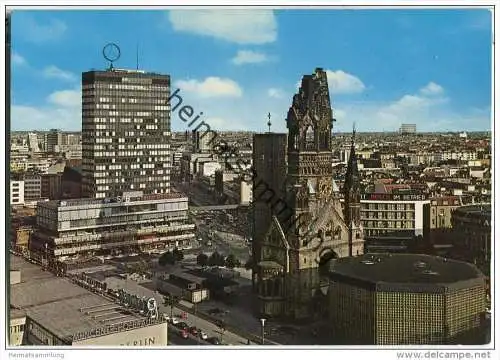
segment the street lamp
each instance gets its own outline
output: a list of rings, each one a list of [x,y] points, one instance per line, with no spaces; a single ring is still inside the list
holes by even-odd
[[[261,318],[260,320],[261,324],[261,342],[263,346],[265,343],[265,324],[266,320],[265,318]]]

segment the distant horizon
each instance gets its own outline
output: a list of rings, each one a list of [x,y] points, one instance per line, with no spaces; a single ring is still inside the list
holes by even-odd
[[[476,130],[472,131],[464,130],[455,130],[453,131],[438,131],[422,132],[418,131],[414,134],[410,134],[404,135],[410,137],[414,135],[425,134],[432,134],[455,133],[462,133],[464,132],[473,134],[476,133],[491,133],[493,130]],[[398,131],[364,131],[356,130],[356,134],[391,134],[400,135]],[[218,130],[214,130],[223,133],[232,133],[236,132],[249,133],[269,133],[269,131],[238,130]],[[43,132],[49,132],[52,130],[46,130],[32,129],[30,130],[11,130],[10,134],[15,133],[22,133],[26,132],[30,133]],[[65,133],[81,133],[81,130],[72,130],[56,129]],[[173,133],[177,133],[181,134],[186,132],[192,132],[192,130],[180,130],[176,131],[170,131]],[[331,134],[352,134],[352,129],[351,131],[334,132]],[[283,133],[281,132],[271,131],[271,133]]]
[[[67,131],[81,131],[81,73],[93,69],[105,69],[110,63],[103,58],[102,49],[108,43],[117,43],[122,55],[114,64],[115,68],[142,69],[146,71],[171,75],[173,91],[180,88],[186,103],[205,115],[200,119],[219,131],[267,131],[267,114],[271,113],[275,132],[286,132],[285,118],[301,78],[321,66],[327,73],[331,100],[338,132],[349,132],[354,121],[360,132],[397,132],[400,123],[415,123],[421,132],[492,131],[492,13],[486,9],[352,9],[299,9],[181,10],[147,10],[134,12],[119,10],[17,10],[12,11],[11,84],[11,129],[21,131],[58,127]],[[172,131],[183,131],[185,124],[172,112]],[[329,34],[326,42],[319,34]]]

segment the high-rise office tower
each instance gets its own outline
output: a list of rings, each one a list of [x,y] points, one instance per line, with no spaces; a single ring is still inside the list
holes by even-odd
[[[62,141],[63,135],[60,129],[51,129],[47,134],[47,138],[46,143],[48,152],[54,152],[56,151],[56,147],[62,144]]]
[[[37,133],[29,133],[28,136],[28,144],[30,151],[34,152],[38,152],[40,151],[38,137]]]
[[[416,124],[402,124],[400,127],[400,133],[404,135],[407,134],[415,134],[417,131]]]
[[[136,70],[126,70],[110,69],[106,71],[90,71],[82,74],[82,134],[83,176],[82,192],[84,197],[101,198],[122,196],[125,192],[140,191],[144,194],[170,193],[170,169],[171,165],[170,144],[170,108],[168,99],[170,94],[170,76]]]

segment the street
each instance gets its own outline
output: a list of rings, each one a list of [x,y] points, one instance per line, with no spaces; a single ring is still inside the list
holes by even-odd
[[[144,296],[148,298],[154,297],[156,299],[158,306],[158,311],[160,315],[164,313],[170,316],[171,310],[170,306],[165,306],[162,295],[150,288],[143,286],[132,280],[126,279],[113,278],[113,282],[110,282],[110,288],[117,290],[122,289],[132,294],[142,297]],[[187,318],[182,320],[190,326],[194,326],[206,332],[209,337],[216,337],[222,340],[223,344],[240,345],[247,345],[247,339],[228,331],[222,333],[217,325],[191,314],[188,314]],[[173,315],[180,318],[183,311],[177,307],[173,307]]]
[[[207,343],[203,342],[199,339],[195,339],[195,338],[191,336],[186,339],[182,338],[178,330],[178,329],[173,328],[175,327],[169,325],[168,340],[169,338],[169,345],[174,345],[185,346],[187,345],[192,346],[203,345],[207,345]]]

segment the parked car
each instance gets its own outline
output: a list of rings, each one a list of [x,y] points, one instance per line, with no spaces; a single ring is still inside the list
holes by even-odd
[[[199,336],[202,340],[206,340],[208,339],[208,335],[203,331],[199,331],[198,336],[199,334]]]
[[[194,336],[197,336],[199,331],[198,330],[196,327],[193,326],[189,328],[189,332]]]
[[[189,333],[188,333],[187,329],[182,329],[180,332],[181,337],[185,339],[187,339],[189,337]]]
[[[175,325],[175,326],[179,328],[180,329],[184,329],[188,331],[189,331],[189,327],[188,324],[187,324],[184,322],[180,322]]]
[[[171,319],[171,323],[174,325],[176,325],[180,323],[180,319],[176,318],[177,317],[172,317]]]
[[[215,337],[211,337],[207,339],[207,343],[208,342],[213,345],[219,345],[221,344],[219,339]]]

